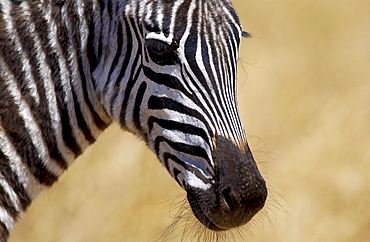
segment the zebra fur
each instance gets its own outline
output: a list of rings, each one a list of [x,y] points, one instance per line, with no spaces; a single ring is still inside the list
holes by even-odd
[[[0,0],[0,240],[5,242],[19,215],[23,213],[40,192],[50,187],[88,146],[95,142],[101,132],[113,122],[118,122],[123,129],[133,133],[147,143],[170,173],[185,190],[191,187],[202,190],[207,190],[214,185],[215,165],[213,151],[216,147],[217,137],[222,136],[241,149],[246,145],[245,134],[239,118],[236,97],[236,68],[239,44],[242,33],[237,15],[228,0],[175,0],[171,2],[163,0],[32,0],[20,1]],[[163,52],[170,57],[164,59],[159,55]]]

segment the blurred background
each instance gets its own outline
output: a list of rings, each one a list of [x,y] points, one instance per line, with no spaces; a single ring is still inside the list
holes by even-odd
[[[238,78],[238,94],[240,111],[249,142],[261,171],[268,182],[270,195],[263,211],[245,228],[229,235],[237,241],[366,241],[370,235],[370,114],[370,1],[332,1],[326,0],[292,1],[232,0],[240,16],[244,29],[252,34],[254,38],[242,39]],[[170,223],[185,195],[175,182],[148,149],[132,135],[122,132],[114,124],[101,137],[66,173],[50,191],[43,193],[33,204],[16,227],[9,241],[155,241],[161,233]],[[175,230],[169,241],[179,241],[183,230]],[[190,234],[184,241],[194,241]],[[197,233],[190,228],[189,233]],[[210,236],[206,241],[214,240]]]

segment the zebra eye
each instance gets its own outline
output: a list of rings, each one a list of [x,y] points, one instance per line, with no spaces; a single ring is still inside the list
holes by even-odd
[[[177,51],[176,50],[178,47],[177,43],[175,42],[170,45],[162,41],[154,39],[150,39],[146,41],[145,45],[149,55],[152,61],[153,61],[159,65],[163,66],[166,65],[174,65],[179,62],[178,61]]]

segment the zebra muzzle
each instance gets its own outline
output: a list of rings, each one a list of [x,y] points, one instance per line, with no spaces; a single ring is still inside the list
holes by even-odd
[[[216,138],[216,149],[213,153],[213,159],[215,163],[215,169],[214,184],[210,189],[204,190],[190,187],[187,191],[187,197],[194,214],[201,223],[209,229],[217,231],[226,230],[240,226],[250,221],[255,214],[263,208],[267,197],[267,191],[266,184],[259,171],[247,144],[244,151],[225,138],[220,136]]]

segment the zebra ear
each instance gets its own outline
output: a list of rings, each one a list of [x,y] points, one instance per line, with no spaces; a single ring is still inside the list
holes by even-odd
[[[242,36],[248,38],[253,36],[249,33],[245,31],[242,31]]]

